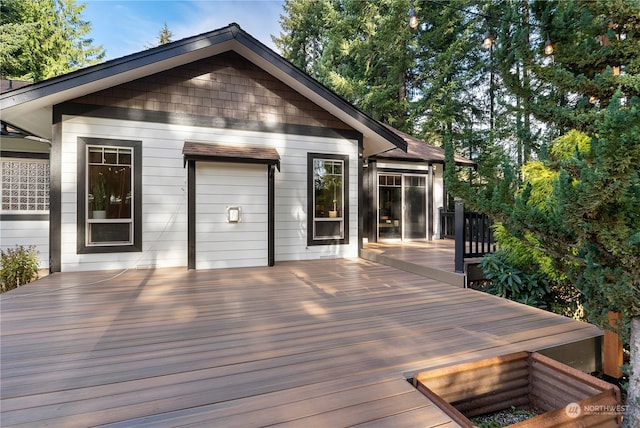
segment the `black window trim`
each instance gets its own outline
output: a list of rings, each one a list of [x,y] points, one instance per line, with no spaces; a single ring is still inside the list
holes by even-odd
[[[313,153],[309,152],[307,156],[307,246],[332,245],[349,245],[349,208],[350,204],[349,193],[349,156],[341,154]],[[314,200],[313,165],[315,159],[320,159],[339,160],[343,161],[343,190],[344,196],[343,201],[344,207],[343,220],[344,234],[343,238],[338,239],[334,238],[318,239],[314,239],[313,235],[315,216]]]
[[[81,137],[77,137],[77,161],[78,165],[77,172],[77,254],[115,253],[128,252],[142,252],[142,141]],[[105,146],[126,147],[133,149],[133,189],[134,195],[133,218],[133,243],[124,245],[86,246],[86,225],[85,221],[86,213],[86,182],[87,164],[86,149],[87,145]]]

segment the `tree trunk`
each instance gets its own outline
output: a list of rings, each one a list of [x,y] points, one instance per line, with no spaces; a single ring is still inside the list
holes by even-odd
[[[630,362],[629,385],[627,393],[627,406],[623,421],[623,428],[633,428],[640,427],[640,317],[634,317],[631,321],[630,356]]]

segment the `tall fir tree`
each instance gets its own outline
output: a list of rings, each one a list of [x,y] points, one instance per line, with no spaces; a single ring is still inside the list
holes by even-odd
[[[626,98],[640,95],[640,19],[638,15],[639,3],[633,0],[537,0],[532,3],[532,11],[542,33],[535,48],[540,49],[546,38],[555,44],[553,61],[536,61],[531,68],[535,78],[541,82],[531,103],[532,113],[543,122],[552,125],[559,130],[578,129],[588,131],[594,128],[593,114],[607,105],[616,91],[621,90]]]
[[[312,76],[317,77],[323,51],[328,41],[328,32],[334,22],[338,19],[331,0],[310,0],[306,1],[292,0],[285,0],[283,6],[283,13],[280,17],[281,32],[279,36],[272,36],[272,40],[282,55],[298,67]]]
[[[12,39],[13,43],[2,46],[1,58],[11,58],[0,65],[0,72],[4,78],[38,81],[66,73],[101,61],[105,53],[101,46],[94,46],[92,40],[86,37],[92,26],[81,18],[85,4],[76,4],[75,0],[4,0],[0,6],[0,40]]]
[[[165,21],[163,26],[158,35],[158,45],[163,45],[172,42],[173,34],[168,27],[167,23]]]
[[[283,55],[293,63],[375,118],[405,130],[409,113],[407,94],[409,77],[407,73],[412,68],[413,58],[409,48],[410,33],[405,30],[409,1],[382,0],[378,2],[354,0],[286,0],[284,7],[285,14],[281,18],[282,32],[274,41]]]
[[[496,113],[497,107],[491,109],[487,100],[495,88],[487,77],[490,70],[486,65],[490,57],[490,52],[479,49],[479,34],[483,22],[477,13],[468,13],[465,8],[471,8],[475,5],[466,0],[454,0],[445,4],[420,1],[415,3],[416,11],[419,15],[420,25],[414,30],[415,44],[414,53],[416,60],[414,71],[414,79],[411,86],[412,96],[411,106],[413,130],[414,134],[437,146],[442,146],[449,142],[456,153],[481,162],[480,176],[494,176],[488,154],[495,154],[491,147],[495,142],[490,138],[484,138],[495,130],[485,125],[491,115]],[[476,173],[467,169],[471,179]]]
[[[541,147],[537,157],[525,163],[524,183],[518,188],[520,182],[513,173],[506,174],[503,182],[476,192],[448,170],[447,182],[483,211],[490,213],[505,226],[508,237],[547,255],[557,271],[563,272],[582,294],[589,318],[601,326],[607,327],[604,315],[609,311],[622,312],[624,321],[619,327],[623,337],[627,337],[631,354],[631,364],[625,427],[640,427],[640,205],[640,66],[640,5],[633,0],[596,1],[565,0],[551,1],[510,2],[516,9],[501,8],[498,54],[503,62],[500,71],[503,84],[516,102],[516,112],[529,115],[543,125],[551,135],[565,135],[546,145],[547,141],[538,139]],[[554,42],[554,57],[545,57],[540,53],[548,40]],[[583,147],[582,139],[588,140],[588,149]],[[527,100],[524,106],[517,100]]]

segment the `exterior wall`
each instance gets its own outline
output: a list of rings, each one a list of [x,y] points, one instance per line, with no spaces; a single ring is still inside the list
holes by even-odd
[[[351,129],[338,119],[236,53],[229,52],[214,57],[201,60],[76,99],[78,103],[142,110],[203,116],[211,118],[263,122],[268,124],[283,123],[298,125],[344,129]]]
[[[276,172],[275,179],[276,208],[275,261],[313,259],[324,257],[358,257],[358,141],[339,137],[330,137],[241,130],[73,116],[63,116],[61,130],[61,202],[61,271],[68,271],[180,266],[187,266],[187,171],[184,167],[181,151],[185,140],[217,143],[273,147],[279,152],[281,159],[281,172]],[[128,253],[76,254],[77,240],[77,137],[137,140],[142,141],[143,164],[142,179],[142,217],[143,251]],[[349,155],[350,204],[349,245],[307,246],[307,182],[306,165],[308,152]]]
[[[4,250],[18,246],[34,246],[38,252],[40,269],[49,268],[49,233],[48,210],[21,211],[23,212],[5,211],[0,207],[0,248]],[[25,161],[47,162],[49,145],[20,138],[0,138],[1,160],[10,162],[14,160]],[[38,189],[42,189],[42,184],[38,184]]]
[[[49,224],[48,220],[31,220],[9,221],[3,220],[0,224],[0,247],[4,250],[11,248],[15,248],[16,245],[29,246],[33,245],[38,252],[39,260],[39,268],[43,269],[49,267]]]
[[[267,266],[268,211],[267,200],[267,165],[227,163],[196,162],[196,269],[206,269],[257,266]],[[227,209],[230,206],[240,207],[241,211],[240,222],[234,223],[227,222]]]

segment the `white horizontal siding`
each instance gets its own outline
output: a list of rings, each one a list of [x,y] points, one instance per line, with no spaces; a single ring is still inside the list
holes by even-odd
[[[62,128],[63,158],[62,173],[62,270],[122,269],[140,266],[187,266],[187,260],[187,172],[183,165],[182,148],[186,140],[232,144],[272,147],[279,152],[281,159],[281,171],[275,173],[276,212],[275,261],[310,259],[325,257],[358,257],[357,231],[358,205],[358,157],[357,142],[344,139],[197,127],[94,118],[70,117],[64,116]],[[142,169],[143,252],[106,254],[76,254],[77,242],[76,232],[77,194],[77,137],[118,139],[142,141],[143,164]],[[334,154],[345,154],[349,156],[350,204],[349,245],[307,246],[307,152]],[[225,204],[241,205],[240,201],[229,199]]]
[[[5,250],[19,246],[34,246],[38,252],[39,262],[39,268],[43,269],[49,267],[49,221],[4,221],[0,222],[0,249]]]

